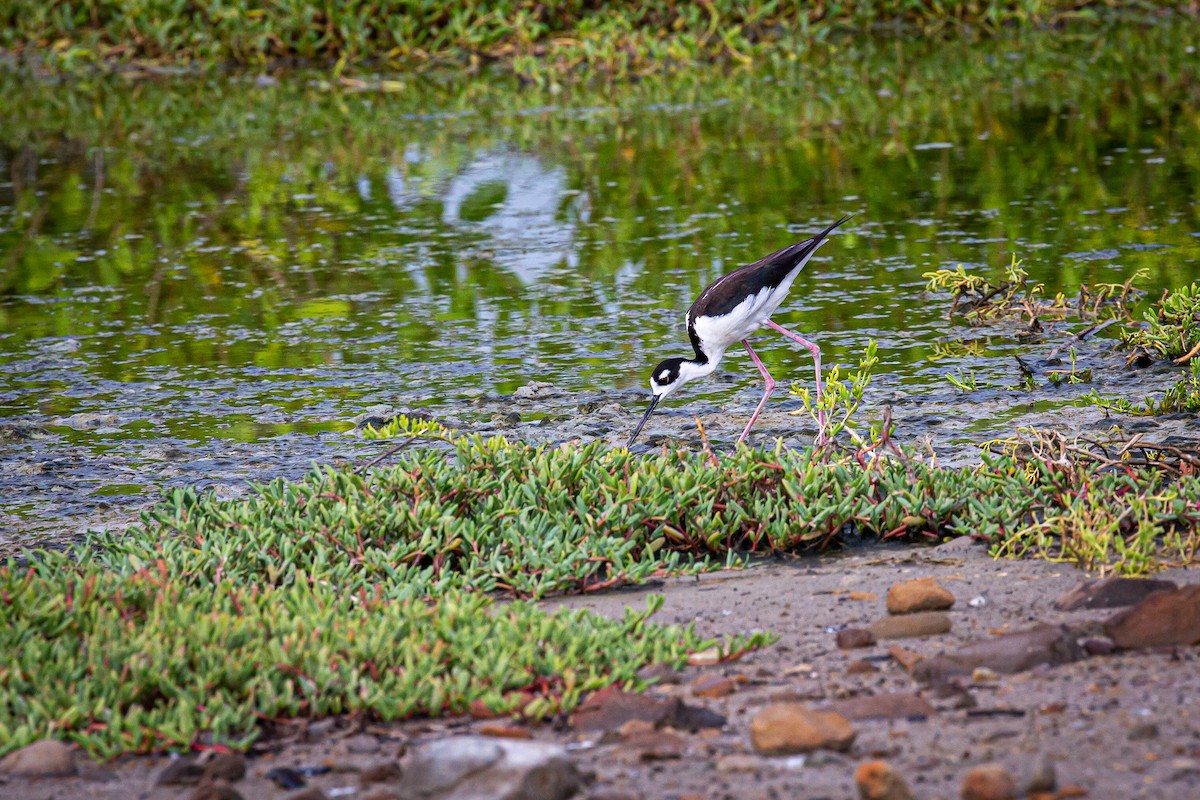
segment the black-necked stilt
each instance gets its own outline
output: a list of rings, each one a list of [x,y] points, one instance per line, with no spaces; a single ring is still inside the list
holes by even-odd
[[[652,399],[649,407],[630,438],[627,447],[632,446],[657,404],[688,381],[712,374],[728,347],[738,342],[744,346],[764,378],[764,394],[738,441],[745,439],[774,389],[775,382],[749,343],[748,337],[762,327],[770,327],[808,349],[814,357],[816,369],[816,395],[819,402],[822,393],[820,349],[817,345],[773,322],[770,318],[786,297],[794,280],[818,248],[827,241],[826,236],[849,218],[843,217],[813,237],[780,250],[723,276],[705,288],[686,314],[687,331],[696,355],[695,359],[671,358],[662,361],[651,374]],[[818,411],[818,444],[824,439],[824,416]]]

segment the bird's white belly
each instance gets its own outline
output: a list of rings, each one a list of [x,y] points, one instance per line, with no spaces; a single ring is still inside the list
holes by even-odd
[[[707,349],[711,348],[722,352],[731,346],[747,338],[764,325],[787,296],[791,281],[787,281],[780,286],[773,289],[765,289],[756,294],[749,296],[727,314],[717,317],[705,317],[695,320],[694,325],[696,332]]]

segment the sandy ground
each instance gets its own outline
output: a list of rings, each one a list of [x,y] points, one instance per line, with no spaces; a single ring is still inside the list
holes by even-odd
[[[552,600],[546,604],[620,615],[627,605],[642,606],[648,593],[664,593],[663,622],[694,622],[702,633],[720,635],[764,628],[780,635],[778,644],[730,664],[688,668],[677,683],[654,689],[724,714],[729,722],[720,730],[684,734],[679,757],[652,758],[620,737],[581,733],[547,724],[530,729],[534,738],[569,744],[577,766],[594,776],[584,798],[854,798],[853,772],[859,763],[877,757],[890,762],[920,798],[957,798],[963,775],[974,765],[994,761],[1006,766],[1021,784],[1046,758],[1054,762],[1059,785],[1082,786],[1092,798],[1200,798],[1200,650],[1183,648],[1095,657],[1063,666],[1042,668],[969,687],[970,709],[961,696],[944,698],[922,691],[938,712],[926,719],[856,721],[857,738],[849,752],[770,758],[755,755],[747,736],[751,717],[772,699],[797,698],[814,705],[846,697],[922,690],[887,653],[888,642],[847,652],[836,648],[835,627],[865,624],[886,614],[883,597],[892,582],[932,575],[956,595],[950,634],[897,642],[927,656],[997,632],[1019,630],[1036,621],[1076,623],[1106,618],[1112,611],[1056,612],[1052,601],[1086,575],[1072,566],[1041,561],[996,561],[977,545],[957,540],[931,549],[864,549],[847,556],[779,561],[747,570],[716,573],[637,590]],[[251,760],[247,777],[236,785],[245,798],[283,798],[289,795],[262,777],[273,766],[330,765],[335,769],[310,781],[333,797],[364,797],[353,769],[396,757],[407,746],[428,738],[478,729],[487,722],[441,719],[359,729],[324,722],[291,741],[266,744]],[[84,764],[80,778],[0,782],[0,798],[143,798],[169,800],[188,797],[192,789],[153,786],[153,780],[167,762],[165,758],[138,758],[107,765]],[[705,675],[727,675],[739,680],[737,692],[719,699],[695,698],[690,683]],[[1174,569],[1161,575],[1181,583],[1200,583],[1200,570]],[[847,668],[853,660],[867,660],[879,671],[853,675]]]

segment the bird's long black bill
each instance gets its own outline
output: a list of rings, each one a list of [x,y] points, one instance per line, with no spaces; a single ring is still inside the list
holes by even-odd
[[[661,395],[654,395],[648,408],[643,417],[632,434],[626,446],[627,449],[632,446],[648,420],[660,399]]]

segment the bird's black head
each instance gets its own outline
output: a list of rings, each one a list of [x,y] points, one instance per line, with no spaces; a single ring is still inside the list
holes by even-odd
[[[652,372],[651,379],[651,387],[654,394],[659,395],[664,393],[676,383],[680,377],[681,367],[685,359],[681,358],[668,358],[659,363]]]

